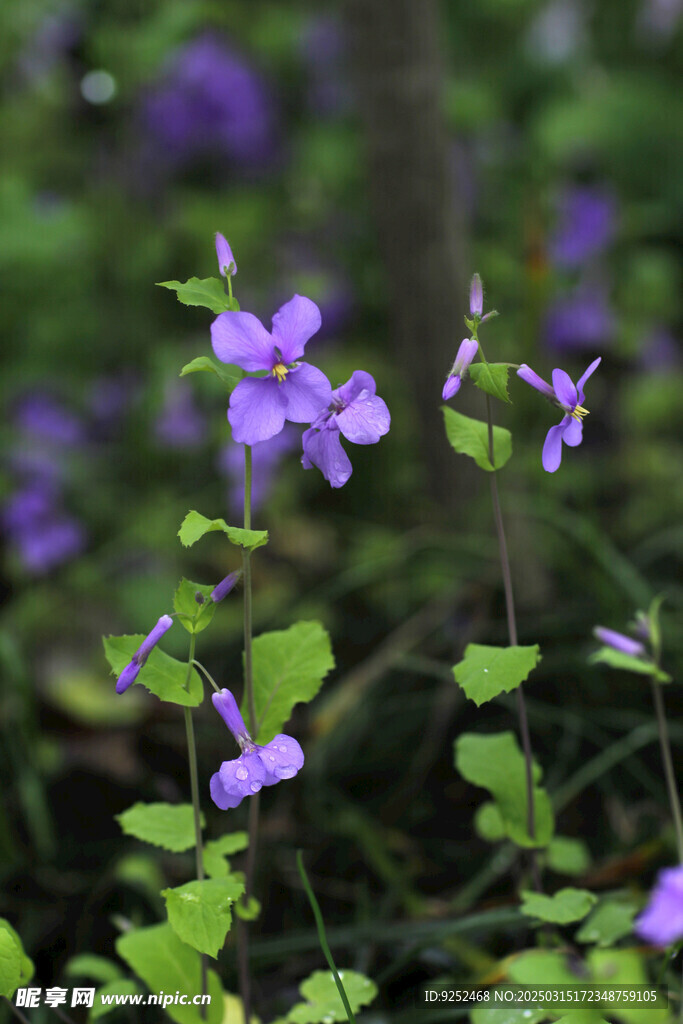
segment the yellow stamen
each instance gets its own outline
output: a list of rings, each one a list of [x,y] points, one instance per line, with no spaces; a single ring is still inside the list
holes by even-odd
[[[282,362],[278,362],[271,370],[271,374],[275,377],[277,377],[279,383],[282,383],[289,371],[286,367]]]
[[[578,404],[571,413],[572,417],[579,421],[583,420],[583,417],[589,414],[589,410],[588,410]]]

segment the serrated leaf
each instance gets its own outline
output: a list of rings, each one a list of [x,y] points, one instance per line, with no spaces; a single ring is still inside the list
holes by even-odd
[[[88,1020],[96,1020],[115,1010],[118,1006],[128,1004],[128,999],[123,999],[118,1004],[115,996],[125,997],[141,993],[141,988],[134,980],[126,978],[118,978],[102,985],[96,992],[93,1006],[89,1013]],[[107,1000],[111,996],[111,1002],[105,1002],[102,997]]]
[[[546,852],[546,863],[549,868],[558,873],[568,875],[581,875],[589,868],[591,860],[590,853],[585,843],[581,840],[569,837],[556,836],[551,841]]]
[[[632,933],[634,919],[639,909],[638,905],[630,900],[604,899],[595,909],[575,935],[575,940],[582,943],[594,944],[600,947],[610,947],[620,939]]]
[[[94,954],[81,954],[70,959],[65,968],[65,975],[69,977],[81,977],[91,979],[101,984],[107,984],[121,978],[122,974],[120,967],[113,960]]]
[[[182,942],[168,923],[132,930],[116,939],[116,951],[153,993],[178,991],[188,994],[197,994],[201,992],[200,954],[194,949]],[[206,1014],[206,1024],[223,1024],[223,994],[220,980],[214,971],[208,970],[208,992],[212,1001],[204,1007]],[[201,1024],[200,1006],[173,1004],[165,1007],[165,1012],[179,1024]]]
[[[194,811],[191,804],[172,805],[167,803],[155,803],[149,804],[138,802],[127,810],[115,816],[125,834],[173,852],[181,852],[195,847]],[[200,823],[204,825],[203,815]]]
[[[443,407],[447,439],[456,452],[472,457],[479,467],[489,472],[502,468],[508,461],[512,453],[512,440],[510,432],[504,428],[494,426],[493,431],[494,457],[494,466],[489,460],[488,423],[470,418],[448,407]]]
[[[228,311],[230,307],[228,296],[225,292],[222,280],[213,278],[203,279],[193,277],[184,282],[174,281],[160,282],[156,285],[176,292],[178,300],[187,306],[204,307],[209,309],[216,314]]]
[[[204,844],[203,855],[204,870],[209,877],[215,878],[226,877],[229,873],[229,863],[225,858],[229,855],[245,850],[248,846],[248,834],[242,831],[224,835],[215,840],[209,841]]]
[[[469,373],[477,387],[494,397],[511,405],[511,401],[508,391],[508,378],[510,365],[505,363],[485,363],[481,362],[470,365]]]
[[[317,1024],[349,1021],[331,971],[315,971],[300,986],[300,992],[306,1001],[293,1007],[287,1015],[286,1019],[294,1024]],[[361,1007],[369,1005],[377,996],[377,987],[370,979],[353,970],[341,970],[338,972],[353,1014],[358,1012]]]
[[[581,920],[586,916],[597,902],[597,897],[591,891],[567,887],[550,896],[545,894],[526,891],[522,893],[522,901],[521,912],[527,916],[534,917],[546,922],[558,924],[565,924]]]
[[[32,961],[25,952],[21,938],[18,933],[6,919],[0,917],[0,929],[4,929],[14,941],[20,955],[20,977],[19,984],[24,985],[30,981],[34,974],[35,967]]]
[[[209,599],[214,587],[210,585],[201,585],[182,578],[174,595],[174,609],[178,614],[181,623],[189,633],[198,633],[204,630],[211,622],[215,612],[215,603]],[[204,604],[198,604],[195,596],[198,592],[204,599]]]
[[[19,986],[22,978],[22,960],[23,952],[12,933],[3,925],[0,929],[0,995],[10,1000]]]
[[[649,676],[662,683],[671,683],[671,676],[657,667],[654,663],[622,652],[610,647],[604,646],[589,657],[589,663],[604,663],[611,667]]]
[[[464,734],[455,743],[455,766],[466,780],[489,791],[497,804],[508,838],[523,847],[542,847],[547,845],[553,835],[554,819],[551,803],[545,790],[535,784],[540,781],[541,771],[537,763],[533,764],[535,823],[535,838],[530,838],[527,829],[527,802],[525,761],[514,734],[510,732],[491,735]]]
[[[502,647],[474,644],[468,644],[462,661],[453,668],[455,679],[465,692],[466,696],[479,706],[503,692],[510,692],[522,683],[541,659],[539,645]]]
[[[506,828],[497,804],[492,801],[488,801],[479,806],[475,813],[473,822],[475,830],[480,837],[485,840],[491,842],[498,842],[506,837]]]
[[[248,550],[254,550],[268,542],[268,531],[246,530],[230,526],[222,519],[210,520],[196,511],[190,511],[186,516],[178,533],[181,543],[186,547],[191,546],[208,532],[224,532],[232,543]]]
[[[141,684],[161,700],[188,707],[198,706],[203,698],[203,687],[200,677],[194,668],[190,671],[189,691],[184,688],[187,677],[187,663],[173,658],[156,647],[152,651],[147,661],[142,667],[134,685]],[[124,636],[112,636],[103,638],[105,654],[115,676],[119,676],[145,638],[142,634]]]
[[[164,889],[161,894],[165,899],[169,922],[180,939],[200,952],[216,958],[225,941],[225,937],[230,928],[232,919],[231,906],[244,892],[244,885],[233,876],[228,877],[192,881],[180,887]]]
[[[232,392],[244,375],[240,368],[231,364],[218,363],[207,356],[199,356],[183,366],[178,376],[182,377],[197,372],[209,372],[215,375],[225,387],[228,393]]]
[[[258,725],[257,741],[260,745],[269,742],[283,727],[288,720],[296,703],[310,701],[318,692],[325,677],[335,664],[328,634],[319,622],[298,622],[286,630],[269,632],[254,639],[252,650],[254,700]],[[246,703],[241,712],[246,714]]]

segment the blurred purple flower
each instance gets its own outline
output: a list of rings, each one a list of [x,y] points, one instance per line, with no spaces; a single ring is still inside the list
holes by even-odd
[[[573,186],[564,190],[558,199],[558,220],[548,246],[550,258],[556,266],[573,269],[577,268],[607,248],[614,237],[616,222],[616,201],[614,195],[606,189],[598,186]]]
[[[12,494],[2,510],[1,519],[3,528],[11,545],[15,548],[25,569],[34,575],[42,575],[79,554],[85,544],[85,532],[81,524],[66,514],[58,504],[58,489],[50,482],[45,480],[36,480]]]
[[[15,422],[17,427],[27,433],[43,439],[56,446],[74,446],[82,444],[85,440],[85,427],[80,417],[66,408],[61,402],[44,392],[35,392],[27,395],[18,402],[15,412]]]
[[[306,343],[319,329],[321,322],[320,310],[310,299],[296,295],[273,316],[272,333],[268,333],[256,317],[247,312],[226,312],[219,314],[211,326],[212,347],[217,357],[223,362],[236,364],[249,373],[268,371],[265,377],[248,377],[240,381],[230,396],[228,415],[235,442],[252,445],[269,439],[281,431],[286,420],[299,423],[310,422],[331,398],[331,387],[323,372],[308,363],[298,361],[303,354]]]
[[[90,385],[87,397],[87,403],[91,418],[95,435],[99,439],[111,437],[121,425],[126,414],[141,396],[141,382],[132,371],[123,371],[118,374],[96,378]]]
[[[116,685],[116,691],[119,695],[135,682],[140,670],[146,662],[153,649],[173,624],[173,619],[169,614],[162,615],[153,628],[133,655],[131,660],[121,673]]]
[[[635,657],[642,657],[646,653],[644,645],[640,642],[619,632],[606,627],[596,626],[593,631],[593,633],[597,640],[606,646],[610,647],[619,652]]]
[[[527,51],[532,60],[540,60],[549,64],[560,64],[576,56],[584,44],[586,35],[586,14],[583,4],[573,0],[551,0],[540,8],[531,22],[527,37]]]
[[[655,37],[665,41],[674,33],[683,13],[683,0],[644,0],[638,19],[639,38],[642,33],[647,33],[651,38]]]
[[[301,436],[300,429],[286,424],[282,431],[269,440],[252,445],[252,510],[259,508],[267,498],[272,488],[277,471],[285,456],[299,447]],[[237,514],[242,511],[244,499],[244,445],[231,442],[222,449],[218,461],[218,469],[230,480],[229,504],[232,511]]]
[[[281,780],[294,777],[304,764],[304,754],[299,744],[293,737],[279,733],[268,743],[262,746],[254,743],[246,727],[232,693],[225,688],[211,696],[214,706],[225,722],[240,747],[241,753],[237,759],[223,762],[218,772],[211,777],[210,784],[211,798],[220,809],[236,808],[243,798],[259,792],[263,786],[274,785]]]
[[[206,435],[206,419],[195,404],[192,393],[189,388],[173,384],[166,391],[163,406],[154,426],[154,433],[159,443],[168,448],[179,449],[196,448],[202,443]]]
[[[572,447],[580,445],[582,440],[582,419],[589,412],[582,406],[585,399],[583,387],[601,361],[600,356],[589,365],[575,386],[567,373],[561,369],[554,369],[552,375],[553,383],[552,387],[535,373],[528,365],[522,364],[517,371],[518,376],[537,390],[565,413],[561,423],[549,429],[542,451],[542,463],[545,470],[551,473],[556,471],[560,466],[562,454],[562,442]]]
[[[81,27],[76,12],[64,9],[59,13],[48,14],[42,19],[31,39],[19,54],[18,65],[21,72],[29,81],[37,80],[49,73],[62,56],[75,46],[81,35]]]
[[[198,156],[226,157],[238,164],[249,167],[261,166],[271,162],[278,150],[278,134],[272,97],[262,77],[247,60],[218,36],[206,33],[184,45],[175,53],[161,82],[150,90],[143,103],[142,116],[145,127],[152,141],[162,148],[161,161],[172,160],[182,163],[191,161]]]
[[[634,930],[637,935],[653,945],[666,946],[683,938],[683,864],[673,868],[664,870],[659,873],[648,904],[642,914],[636,919]]]
[[[606,345],[613,336],[615,328],[615,319],[604,288],[598,282],[583,282],[571,293],[556,300],[547,312],[545,327],[545,337],[549,348],[558,351],[566,351]]]
[[[377,443],[390,429],[390,414],[385,402],[376,395],[376,385],[373,377],[367,372],[356,370],[348,382],[332,392],[332,400],[328,408],[323,410],[304,433],[302,438],[303,448],[302,465],[306,470],[316,466],[334,489],[343,486],[353,473],[351,463],[341,444],[340,434],[353,443],[365,445]]]
[[[673,368],[677,366],[680,360],[680,351],[677,339],[666,326],[661,325],[655,327],[645,336],[639,349],[639,362],[643,369],[652,372],[667,373]]]
[[[316,114],[323,116],[344,114],[349,108],[351,96],[349,77],[346,67],[347,44],[341,20],[329,13],[315,14],[303,29],[300,48],[301,55],[308,68],[309,76],[309,105]]]

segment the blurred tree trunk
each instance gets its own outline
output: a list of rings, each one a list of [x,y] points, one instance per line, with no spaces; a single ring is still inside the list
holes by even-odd
[[[441,499],[453,494],[455,480],[453,455],[444,438],[439,392],[465,330],[462,318],[467,309],[462,219],[458,214],[448,135],[443,115],[443,79],[438,0],[345,0],[346,19],[349,29],[354,85],[364,128],[369,170],[369,187],[380,255],[387,272],[395,357],[414,392],[414,421],[422,446],[432,494]]]

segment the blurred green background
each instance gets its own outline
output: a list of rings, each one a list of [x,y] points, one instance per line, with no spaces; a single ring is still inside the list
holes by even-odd
[[[523,643],[541,642],[544,659],[527,691],[535,749],[552,793],[565,793],[559,831],[587,841],[595,877],[641,887],[672,854],[655,738],[636,733],[651,718],[649,690],[639,682],[586,664],[594,623],[623,629],[635,610],[663,591],[666,665],[675,676],[681,660],[681,304],[682,14],[680,0],[479,0],[475,3],[350,0],[344,4],[162,0],[8,0],[1,7],[0,250],[3,421],[0,658],[2,673],[2,912],[19,928],[44,986],[60,980],[68,955],[111,949],[118,915],[143,924],[164,914],[157,889],[184,881],[192,867],[179,856],[160,862],[121,835],[111,816],[139,799],[187,800],[183,720],[138,689],[117,699],[102,654],[100,634],[146,632],[167,609],[180,575],[211,584],[237,567],[236,553],[214,535],[185,553],[175,535],[188,508],[239,523],[241,451],[231,444],[223,397],[207,374],[178,380],[180,366],[210,350],[208,311],[184,307],[154,282],[216,275],[213,232],[224,232],[237,258],[236,295],[264,324],[296,290],[320,304],[324,326],[306,352],[336,386],[359,367],[371,371],[392,413],[392,432],[375,447],[352,447],[353,477],[339,492],[300,465],[299,431],[261,457],[255,527],[270,529],[271,543],[254,557],[256,629],[281,628],[303,617],[320,619],[332,635],[338,667],[320,698],[290,723],[308,755],[299,780],[266,795],[258,886],[265,905],[253,954],[266,975],[258,998],[275,1014],[292,1002],[293,984],[321,961],[292,854],[301,845],[343,962],[381,978],[397,1006],[406,990],[444,964],[466,976],[524,939],[501,926],[449,944],[423,924],[513,900],[514,880],[471,826],[481,796],[452,769],[452,740],[464,729],[512,728],[512,705],[502,699],[478,712],[456,689],[450,670],[468,642],[505,643],[505,619],[487,481],[446,446],[439,409],[441,388],[463,334],[469,276],[476,269],[501,317],[481,330],[488,359],[530,364],[546,379],[559,364],[575,379],[598,354],[603,362],[589,384],[584,442],[552,477],[542,471],[539,452],[555,414],[532,390],[513,378],[511,406],[496,406],[496,421],[514,431],[514,457],[500,476]],[[223,603],[198,652],[220,683],[240,690],[240,600]],[[201,776],[208,801],[208,776],[235,751],[216,715],[207,707],[198,712]],[[455,401],[466,414],[484,416],[483,395],[468,385]],[[667,690],[677,762],[681,768],[680,696]],[[221,968],[234,991],[234,950],[227,948]],[[184,633],[171,631],[166,649],[185,655]],[[209,829],[226,829],[225,815],[208,808]]]

